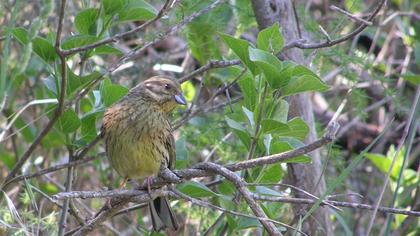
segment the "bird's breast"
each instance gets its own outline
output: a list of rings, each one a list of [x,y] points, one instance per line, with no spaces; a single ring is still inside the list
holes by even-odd
[[[164,116],[150,109],[138,109],[134,107],[119,108],[119,113],[111,117],[110,113],[104,115],[104,127],[107,155],[111,165],[122,177],[128,177],[132,179],[142,179],[152,175],[156,175],[159,171],[162,161],[168,159],[169,153],[164,144],[164,138],[170,130],[169,123]]]

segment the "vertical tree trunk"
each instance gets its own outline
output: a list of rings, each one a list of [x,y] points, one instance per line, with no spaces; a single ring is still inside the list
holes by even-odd
[[[286,42],[299,38],[297,25],[291,0],[252,0],[252,5],[259,28],[263,29],[270,26],[278,21],[283,35]],[[325,191],[325,181],[321,174],[322,168],[319,151],[315,151],[311,153],[312,159],[312,164],[288,164],[288,175],[290,183],[298,187],[302,188],[311,193],[318,196],[322,195]],[[312,105],[308,94],[303,94],[294,96],[289,99],[290,108],[289,113],[289,117],[294,117],[298,116],[303,118],[310,128],[309,134],[305,142],[313,142],[316,138],[316,133]],[[324,208],[320,208],[303,224],[303,230],[311,235],[332,235],[332,226],[329,219],[328,210]],[[299,64],[305,64],[303,54],[300,49],[294,48],[286,51],[282,56]],[[296,205],[294,209],[297,216],[305,214],[306,210],[305,206]],[[308,197],[297,193],[295,194],[299,197]]]

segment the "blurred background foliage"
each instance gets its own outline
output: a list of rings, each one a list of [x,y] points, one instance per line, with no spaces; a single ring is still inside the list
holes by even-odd
[[[338,186],[332,190],[338,199],[374,204],[393,158],[398,157],[383,202],[387,206],[420,210],[419,190],[420,132],[418,107],[404,148],[397,154],[396,149],[414,101],[416,87],[420,82],[420,30],[419,1],[389,1],[387,9],[379,14],[373,25],[353,39],[334,47],[304,51],[308,67],[278,60],[276,56],[285,44],[278,24],[259,32],[250,1],[244,0],[229,1],[190,22],[176,34],[167,37],[128,60],[120,60],[132,51],[165,34],[167,30],[215,1],[182,0],[160,20],[144,30],[109,44],[73,54],[66,59],[67,69],[66,109],[18,174],[31,174],[52,166],[67,163],[69,154],[85,148],[99,133],[104,110],[127,93],[128,89],[152,75],[165,74],[179,78],[213,60],[241,60],[241,65],[213,69],[181,84],[190,107],[177,110],[172,118],[175,130],[178,169],[185,168],[203,160],[226,164],[261,156],[284,152],[302,146],[309,129],[301,118],[288,119],[288,95],[311,91],[319,137],[327,123],[343,101],[348,101],[339,120],[342,127],[336,142],[321,151],[327,186]],[[2,102],[0,122],[0,181],[4,178],[54,114],[59,96],[62,74],[59,57],[54,48],[60,2],[51,0],[24,1],[20,0],[5,0],[0,3],[0,98]],[[164,1],[122,0],[84,1],[68,1],[65,12],[61,48],[65,50],[85,46],[130,30],[155,17]],[[0,204],[0,235],[57,235],[61,209],[49,200],[51,196],[65,189],[66,170],[61,170],[19,182],[3,194]],[[332,4],[363,17],[376,4],[373,0],[315,1],[295,1],[303,37],[315,42],[326,39],[319,26],[326,30],[331,38],[337,38],[353,30],[355,25],[345,16],[329,9]],[[174,200],[175,211],[184,224],[181,235],[203,235],[210,226],[216,227],[208,235],[260,234],[261,226],[258,220],[226,214],[195,206],[188,202]],[[252,214],[245,203],[237,205],[231,200],[236,195],[234,186],[221,177],[192,180],[177,186],[178,190],[192,197],[204,199],[223,208]],[[105,160],[102,142],[91,150],[87,156],[98,156],[93,160],[76,168],[73,190],[100,190],[117,187],[120,180]],[[272,196],[291,196],[291,188],[266,185],[284,182],[287,169],[284,163],[250,169],[245,175],[248,183],[260,184],[251,188],[252,192]],[[116,216],[94,233],[99,234],[149,234],[150,221],[146,209]],[[342,212],[331,209],[331,220],[336,235],[363,235],[370,215],[364,210],[346,209]],[[420,232],[418,224],[404,224],[408,217],[379,214],[372,235],[415,235]],[[79,218],[70,215],[67,223],[68,229],[74,228],[103,206],[104,199],[76,199],[70,204],[78,211]],[[293,222],[292,206],[282,203],[265,203],[261,205],[269,217],[282,222]],[[309,156],[301,156],[288,161],[295,163],[310,163]],[[379,134],[383,136],[370,150],[366,149]],[[348,167],[356,159],[362,160],[359,165]],[[80,97],[80,93],[86,88],[90,89],[86,96]],[[345,170],[351,170],[347,176],[340,175]],[[92,84],[100,78],[100,84]]]

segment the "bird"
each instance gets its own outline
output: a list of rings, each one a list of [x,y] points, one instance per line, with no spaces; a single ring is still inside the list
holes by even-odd
[[[106,110],[103,117],[102,134],[105,140],[105,147],[108,159],[112,167],[124,180],[120,186],[124,186],[126,181],[129,179],[140,181],[147,181],[150,193],[150,181],[151,177],[156,176],[162,168],[174,169],[176,157],[175,148],[175,144],[169,119],[169,116],[178,104],[186,105],[187,103],[179,84],[174,78],[166,76],[155,76],[145,80],[129,90],[128,94]],[[149,207],[152,224],[155,231],[159,231],[165,229],[169,229],[175,231],[178,229],[178,223],[174,214],[170,207],[168,200],[164,197],[159,197],[154,199],[149,203]]]

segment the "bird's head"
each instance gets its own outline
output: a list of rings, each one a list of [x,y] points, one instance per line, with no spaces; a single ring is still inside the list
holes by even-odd
[[[169,113],[175,108],[177,104],[186,105],[187,103],[185,98],[183,94],[179,83],[175,79],[165,76],[154,76],[142,82],[137,86],[132,89],[131,93],[135,95],[140,96],[145,100],[151,103],[159,106],[165,113]]]

